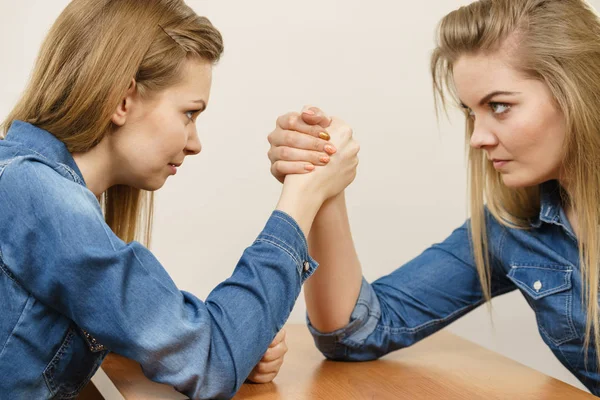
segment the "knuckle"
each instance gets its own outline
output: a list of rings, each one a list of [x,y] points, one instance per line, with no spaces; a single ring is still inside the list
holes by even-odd
[[[271,372],[270,368],[266,364],[261,362],[256,366],[256,370],[258,374],[265,374]]]
[[[271,371],[269,372],[276,374],[278,374],[282,366],[282,361],[280,362],[278,361],[273,367]]]
[[[284,136],[284,140],[283,141],[284,145],[292,148],[295,142],[294,136],[292,132],[286,132]]]
[[[285,125],[286,119],[288,114],[284,114],[284,115],[279,116],[276,121],[276,129],[278,129],[284,126]]]
[[[265,381],[264,381],[265,383],[270,382],[276,377],[278,372],[273,372],[268,374],[264,376]]]
[[[299,115],[296,113],[290,113],[289,115],[288,113],[287,121],[286,121],[289,127],[293,127],[294,126],[298,123]]]
[[[279,370],[282,366],[284,362],[284,358],[283,357],[279,359],[277,363],[277,367],[276,370],[279,371]]]
[[[251,378],[252,382],[261,384],[266,383],[268,382],[263,375],[255,375]]]
[[[282,164],[280,160],[274,162],[272,168],[275,172],[280,173],[282,173]]]
[[[319,139],[315,138],[313,138],[313,149],[315,150],[319,150],[320,146],[320,142],[321,143]]]
[[[274,355],[274,348],[269,348],[264,354],[264,359],[269,361],[275,358]]]
[[[352,130],[350,127],[346,126],[342,129],[341,134],[342,138],[345,140],[349,140],[352,136]]]

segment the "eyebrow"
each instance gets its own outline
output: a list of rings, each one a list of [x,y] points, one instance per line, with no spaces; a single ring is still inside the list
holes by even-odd
[[[199,100],[194,100],[193,103],[197,103],[200,104],[200,108],[199,111],[202,112],[206,109],[207,106],[205,101],[201,99]]]
[[[479,105],[482,106],[489,102],[493,97],[500,95],[506,95],[508,96],[520,94],[520,92],[497,91],[496,91],[490,93],[484,97],[480,100]],[[462,107],[467,108],[469,108],[462,101],[461,102]]]

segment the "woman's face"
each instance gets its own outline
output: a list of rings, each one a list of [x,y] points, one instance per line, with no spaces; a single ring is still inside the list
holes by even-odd
[[[146,190],[156,190],[163,186],[168,177],[175,174],[187,155],[197,155],[201,150],[201,145],[196,128],[196,118],[205,109],[209,99],[212,77],[212,63],[195,60],[187,60],[183,68],[180,81],[176,84],[145,100],[135,93],[128,98],[130,102],[125,122],[112,134],[111,151],[113,155],[113,165],[117,167],[118,181],[122,184]]]
[[[454,66],[453,73],[455,85],[460,99],[474,121],[474,129],[470,143],[471,147],[484,150],[491,165],[500,173],[505,185],[509,187],[524,187],[533,186],[552,179],[559,179],[562,162],[562,153],[566,130],[564,115],[557,106],[549,89],[545,83],[525,77],[509,65],[507,56],[500,52],[490,55],[479,54],[462,56]]]

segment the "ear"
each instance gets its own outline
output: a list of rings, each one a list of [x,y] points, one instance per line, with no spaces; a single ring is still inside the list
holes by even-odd
[[[134,78],[132,78],[131,82],[120,103],[111,118],[112,122],[119,127],[124,125],[130,112],[136,92],[136,82]]]

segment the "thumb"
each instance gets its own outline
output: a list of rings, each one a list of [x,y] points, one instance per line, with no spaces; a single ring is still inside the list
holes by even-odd
[[[331,118],[326,115],[322,110],[317,107],[305,106],[302,111],[301,115],[304,122],[310,125],[318,125],[322,127],[322,128],[326,128],[330,126],[331,122]]]

